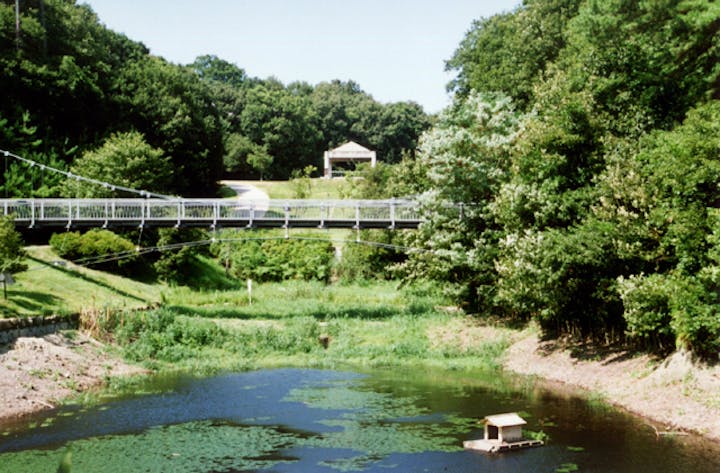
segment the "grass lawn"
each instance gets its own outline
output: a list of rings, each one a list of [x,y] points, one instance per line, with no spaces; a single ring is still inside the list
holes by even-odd
[[[145,307],[160,300],[161,286],[137,281],[119,276],[78,266],[65,262],[59,265],[54,263],[60,260],[48,246],[32,246],[27,248],[29,256],[26,261],[29,267],[27,271],[15,275],[15,284],[7,287],[7,300],[0,299],[0,317],[16,317],[80,312],[84,308],[96,307],[129,308]]]
[[[344,190],[347,185],[345,179],[335,179],[313,178],[311,181],[311,192],[310,199],[342,199]],[[292,181],[241,181],[242,183],[252,185],[266,192],[271,199],[296,199],[296,195]],[[230,197],[235,194],[228,187],[223,187],[220,191],[221,197]]]

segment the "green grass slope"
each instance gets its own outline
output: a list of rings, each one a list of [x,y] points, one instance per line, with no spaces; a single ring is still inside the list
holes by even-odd
[[[75,265],[60,260],[50,248],[45,246],[33,246],[27,248],[28,254],[27,263],[29,267],[27,271],[14,275],[15,283],[7,287],[7,299],[0,298],[0,318],[71,313],[76,313],[88,308],[134,308],[145,307],[159,301],[162,285],[149,284]]]

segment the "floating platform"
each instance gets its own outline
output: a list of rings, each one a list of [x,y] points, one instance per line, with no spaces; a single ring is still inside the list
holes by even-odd
[[[478,439],[476,440],[463,441],[463,445],[465,449],[482,451],[488,453],[495,453],[526,448],[536,447],[544,445],[544,442],[540,440],[525,439],[517,441],[509,442],[493,440]]]

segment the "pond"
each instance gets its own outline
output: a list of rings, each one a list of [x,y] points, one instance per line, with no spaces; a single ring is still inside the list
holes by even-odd
[[[717,473],[720,469],[720,446],[695,436],[657,438],[653,429],[642,420],[603,405],[545,388],[532,380],[507,377],[496,372],[484,373],[409,370],[350,372],[303,369],[276,369],[199,378],[185,376],[157,377],[143,387],[145,392],[114,399],[93,407],[69,406],[23,421],[23,425],[0,425],[0,472],[55,472],[65,453],[71,451],[72,473],[95,472],[326,472],[349,471],[380,472],[482,472],[678,472]],[[462,450],[462,441],[483,436],[477,417],[511,411],[518,411],[528,421],[527,430],[548,434],[547,444],[542,447],[492,455]]]

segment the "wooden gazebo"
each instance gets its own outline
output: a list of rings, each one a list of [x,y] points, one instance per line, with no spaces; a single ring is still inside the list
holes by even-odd
[[[334,149],[324,152],[324,177],[329,178],[333,177],[332,167],[333,163],[346,162],[370,162],[372,167],[376,166],[377,159],[376,152],[368,149],[352,141],[350,141]]]

